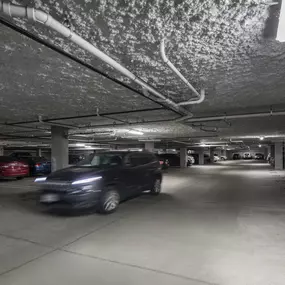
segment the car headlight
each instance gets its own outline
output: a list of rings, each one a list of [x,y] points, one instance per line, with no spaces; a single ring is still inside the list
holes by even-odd
[[[102,179],[102,177],[100,176],[96,176],[98,177],[92,177],[84,179],[74,181],[73,183],[72,181],[72,185],[84,184],[93,182],[97,180]]]
[[[38,178],[37,178],[33,181],[36,182],[43,182],[48,178],[46,177],[40,177]]]

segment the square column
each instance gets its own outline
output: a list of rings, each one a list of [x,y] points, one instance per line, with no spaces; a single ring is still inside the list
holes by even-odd
[[[199,165],[204,165],[204,150],[203,149],[199,151]]]
[[[40,148],[39,147],[36,151],[37,156],[41,157],[42,155],[42,149]]]
[[[210,160],[212,164],[214,161],[214,154],[215,148],[211,147],[210,148]]]
[[[150,142],[152,141],[148,142],[145,142],[145,150],[149,151],[150,152],[154,152],[154,142]]]
[[[187,148],[180,148],[180,168],[186,168],[187,166]]]
[[[276,142],[275,145],[275,169],[278,170],[283,170],[284,166],[284,162],[283,147],[283,142]]]
[[[68,129],[63,127],[56,126],[52,126],[51,129],[51,135],[52,139],[51,146],[51,154],[52,172],[60,169],[65,168],[68,166]]]

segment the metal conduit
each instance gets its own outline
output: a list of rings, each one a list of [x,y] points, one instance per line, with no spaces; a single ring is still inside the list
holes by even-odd
[[[59,33],[64,37],[68,39],[100,59],[118,71],[138,84],[142,87],[146,89],[169,105],[173,106],[176,110],[180,110],[187,116],[191,115],[191,113],[185,109],[180,107],[179,105],[156,90],[123,66],[104,53],[75,33],[68,28],[63,25],[48,14],[40,10],[33,8],[22,6],[16,5],[2,1],[0,1],[0,11],[7,15],[11,17],[15,17],[26,18],[33,21],[38,22],[54,30]]]

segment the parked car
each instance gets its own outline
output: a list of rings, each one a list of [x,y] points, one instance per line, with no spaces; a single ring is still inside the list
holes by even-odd
[[[29,159],[28,158],[28,162],[30,167],[30,171],[31,175],[45,174],[49,174],[51,171],[51,162],[45,158],[43,157],[33,157]]]
[[[236,153],[234,154],[233,155],[233,160],[240,160],[241,159],[241,155],[237,153]]]
[[[194,164],[199,164],[199,155],[198,153],[194,153],[190,155],[194,158]],[[210,163],[210,156],[208,154],[204,154],[204,164],[206,164]]]
[[[223,161],[227,160],[227,156],[220,156],[220,160]]]
[[[170,167],[180,167],[180,156],[176,154],[168,153],[164,153],[166,154],[159,154],[158,156],[160,160],[167,160]],[[191,166],[193,163],[192,164],[193,159],[188,156],[187,157],[187,166]]]
[[[256,153],[255,155],[255,159],[258,160],[264,160],[265,159],[264,154],[260,153]]]
[[[60,209],[64,210],[83,209],[93,207],[97,207],[101,213],[110,213],[115,211],[121,201],[147,190],[154,195],[158,195],[161,190],[162,174],[160,165],[158,159],[154,154],[147,152],[119,152],[105,152],[93,154],[88,157],[77,165],[54,172],[48,176],[38,178],[34,181],[41,183],[40,199],[40,203],[46,206],[50,209]]]
[[[217,162],[221,160],[219,156],[215,155],[214,156],[214,162]]]
[[[193,155],[188,155],[188,159],[191,165],[195,164],[195,159]]]
[[[69,163],[70,165],[74,165],[78,163],[84,159],[85,157],[84,155],[74,154],[70,154],[69,157]]]
[[[169,168],[169,163],[168,159],[162,157],[161,158],[158,154],[157,157],[161,166],[162,170],[163,168],[164,170]]]
[[[243,158],[243,159],[247,159],[246,160],[252,159],[252,155],[249,153],[244,153]]]
[[[16,158],[7,156],[0,156],[0,177],[3,178],[13,177],[14,178],[21,179],[26,176],[29,176],[29,166],[26,162],[20,161]]]
[[[18,160],[26,162],[29,166],[29,172],[32,176],[40,174],[49,174],[51,171],[51,162],[46,159],[46,158],[38,156],[32,156],[32,154],[28,152],[14,152],[10,154],[10,157],[12,157]]]

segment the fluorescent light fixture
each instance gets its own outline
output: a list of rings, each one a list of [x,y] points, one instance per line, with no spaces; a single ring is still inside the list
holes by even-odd
[[[142,135],[145,133],[135,130],[129,130],[128,133],[136,135]]]
[[[86,148],[91,148],[93,147],[88,145],[86,146],[84,147]]]
[[[36,182],[43,182],[48,178],[46,177],[39,177],[41,178],[37,178],[33,181]]]
[[[72,185],[75,185],[88,183],[93,182],[97,180],[102,179],[102,177],[100,176],[96,177],[92,177],[84,179],[74,181],[73,183],[72,181]]]
[[[203,147],[207,147],[207,145],[206,144],[202,144],[199,146]]]
[[[82,143],[76,143],[76,146],[80,147],[84,147],[86,145]]]
[[[278,26],[276,40],[280,42],[285,42],[285,1],[283,0],[282,0],[280,13]]]

